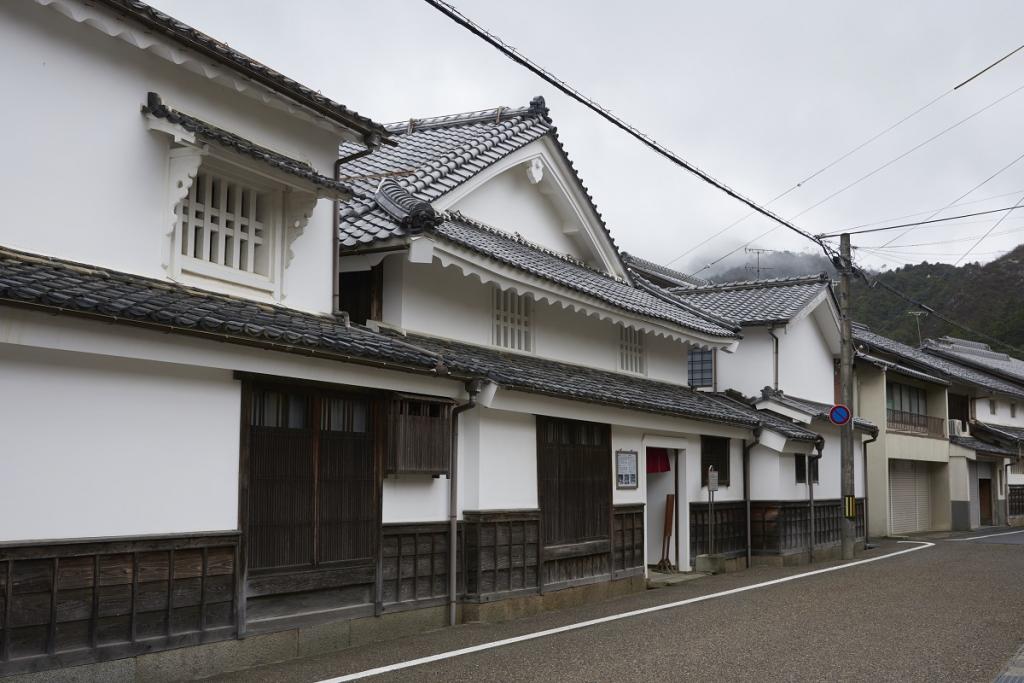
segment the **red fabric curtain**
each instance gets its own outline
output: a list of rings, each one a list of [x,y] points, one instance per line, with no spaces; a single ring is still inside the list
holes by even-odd
[[[671,471],[668,449],[664,448],[647,447],[646,451],[647,467],[647,473],[661,473]]]

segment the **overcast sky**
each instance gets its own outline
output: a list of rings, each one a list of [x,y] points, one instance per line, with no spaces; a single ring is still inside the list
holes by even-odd
[[[787,1],[702,2],[561,0],[453,0],[461,11],[685,158],[763,204],[1024,42],[1024,3],[1013,0],[978,2],[919,0],[860,2]],[[420,0],[150,0],[156,6],[379,122],[528,103],[537,93],[545,96],[561,137],[621,249],[660,262],[667,263],[749,212],[743,206],[691,177],[506,58]],[[815,234],[925,212],[893,223],[921,220],[960,197],[1024,153],[1024,89],[794,221]],[[770,206],[787,219],[1024,84],[1024,50]],[[954,261],[997,220],[997,215],[915,230],[880,253],[858,252],[865,265],[895,267],[907,261]],[[1024,159],[960,201],[987,200],[948,209],[945,216],[1013,205],[1024,197]],[[691,272],[771,228],[767,219],[750,218],[673,264]],[[1024,209],[1008,217],[968,260],[988,261],[1024,240]],[[782,228],[751,246],[778,249],[806,249],[808,243]],[[855,237],[854,246],[878,247],[899,231]],[[731,262],[753,258],[741,250]]]

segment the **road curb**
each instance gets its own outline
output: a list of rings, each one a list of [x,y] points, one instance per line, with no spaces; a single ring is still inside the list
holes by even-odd
[[[1011,658],[1003,672],[994,679],[993,683],[1024,683],[1024,647],[1021,647],[1013,657]]]

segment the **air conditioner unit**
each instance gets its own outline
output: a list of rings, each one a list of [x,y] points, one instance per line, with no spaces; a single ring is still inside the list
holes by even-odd
[[[963,421],[958,419],[949,419],[949,434],[955,436],[969,436],[969,430]]]

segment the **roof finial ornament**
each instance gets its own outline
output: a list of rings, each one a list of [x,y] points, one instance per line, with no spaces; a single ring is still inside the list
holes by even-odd
[[[529,114],[540,116],[544,118],[549,118],[549,110],[546,104],[543,96],[538,95],[531,100],[529,110]]]
[[[495,122],[497,124],[501,122],[501,117],[506,107],[502,106],[497,107]]]

